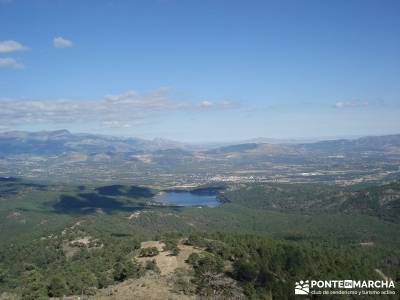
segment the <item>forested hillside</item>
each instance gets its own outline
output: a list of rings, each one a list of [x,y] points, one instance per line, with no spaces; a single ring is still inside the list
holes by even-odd
[[[228,191],[223,194],[225,200],[251,208],[258,208],[282,211],[286,211],[301,212],[309,214],[325,212],[352,214],[364,214],[378,217],[391,222],[400,222],[400,182],[398,181],[386,185],[369,187],[361,185],[360,186],[344,187],[321,185],[287,184],[263,184],[241,185],[233,186]]]
[[[37,183],[15,178],[2,178],[0,185],[0,232],[2,240],[0,246],[1,270],[0,291],[6,295],[29,299],[36,299],[66,295],[102,295],[116,289],[123,293],[130,286],[156,283],[156,276],[162,276],[157,288],[172,297],[208,296],[216,294],[227,297],[242,296],[252,299],[291,299],[294,281],[304,278],[359,278],[378,279],[382,276],[376,270],[398,281],[400,277],[399,252],[400,243],[397,211],[393,209],[398,203],[399,182],[387,185],[342,187],[324,185],[239,184],[225,184],[192,188],[194,195],[217,195],[222,203],[217,207],[198,206],[186,207],[157,203],[153,197],[161,191],[154,187],[118,185],[90,186],[61,185]],[[158,250],[143,248],[143,241],[159,241],[163,246]],[[177,260],[175,269],[165,269],[164,259],[170,264]]]

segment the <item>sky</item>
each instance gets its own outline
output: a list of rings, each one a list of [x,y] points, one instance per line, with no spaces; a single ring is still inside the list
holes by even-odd
[[[240,140],[261,137],[285,139],[393,134],[400,133],[400,0],[342,0],[328,1],[296,0],[291,1],[151,0],[140,1],[106,0],[0,0],[0,131],[25,130],[29,131],[67,129],[73,132],[86,132],[145,138],[162,138],[191,142]]]

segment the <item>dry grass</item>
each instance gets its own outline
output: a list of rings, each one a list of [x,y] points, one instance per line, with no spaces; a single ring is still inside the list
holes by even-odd
[[[155,247],[161,252],[157,256],[151,257],[138,257],[137,260],[144,264],[146,261],[154,259],[161,272],[161,275],[168,275],[173,273],[178,268],[188,269],[189,265],[185,262],[191,253],[198,252],[201,250],[195,249],[191,246],[179,245],[180,253],[176,256],[172,256],[169,251],[163,251],[164,243],[159,241],[147,241],[141,243],[141,248]]]
[[[141,243],[141,248],[156,247],[160,252],[157,256],[151,257],[138,257],[137,260],[144,264],[148,260],[155,260],[161,272],[159,275],[153,272],[147,272],[146,275],[138,279],[130,279],[118,284],[104,289],[98,290],[96,295],[92,296],[81,296],[81,300],[130,300],[134,299],[157,300],[189,300],[198,299],[198,297],[191,295],[185,295],[174,291],[174,274],[177,269],[189,271],[191,267],[185,262],[191,253],[202,251],[191,246],[179,245],[180,251],[179,255],[172,257],[168,251],[163,251],[164,243],[159,241],[147,241]],[[63,298],[66,300],[76,300],[77,296]]]

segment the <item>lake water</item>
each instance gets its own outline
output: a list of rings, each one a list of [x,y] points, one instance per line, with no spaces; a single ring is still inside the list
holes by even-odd
[[[158,202],[167,203],[172,205],[185,206],[200,206],[200,205],[204,206],[215,207],[221,203],[217,199],[216,195],[202,195],[189,192],[164,192],[166,193],[159,194],[154,197],[154,200]]]

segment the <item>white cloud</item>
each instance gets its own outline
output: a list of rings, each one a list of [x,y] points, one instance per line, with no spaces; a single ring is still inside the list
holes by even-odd
[[[0,58],[0,68],[12,68],[19,69],[24,67],[23,64],[20,63],[13,58],[5,57],[7,58]]]
[[[240,106],[240,104],[238,102],[229,100],[224,100],[226,101],[223,101],[219,104],[221,108],[225,109],[232,108],[236,108]]]
[[[6,53],[19,51],[23,51],[29,49],[18,42],[13,40],[3,40],[5,41],[0,41],[0,53]]]
[[[206,109],[211,108],[214,104],[210,101],[202,101],[199,106],[200,106],[200,108]]]
[[[364,101],[339,101],[335,103],[335,108],[340,108],[338,109],[347,108],[364,107],[368,106],[369,104],[368,102]]]
[[[221,102],[211,101],[206,100],[204,101],[203,101],[198,104],[198,108],[200,108],[200,110],[217,110],[232,109],[237,108],[239,107],[239,103],[234,101],[226,100]]]
[[[139,93],[135,91],[130,91],[117,95],[109,95],[99,100],[91,100],[79,101],[62,99],[58,100],[5,99],[0,99],[0,126],[24,126],[32,124],[90,124],[104,128],[131,128],[147,122],[162,114],[173,112],[206,112],[210,109],[217,109],[221,110],[235,108],[228,102],[209,102],[214,104],[211,107],[203,102],[197,104],[189,101],[177,101],[172,99],[168,90],[164,89],[160,89],[145,93]],[[209,106],[207,110],[202,109],[203,105]]]
[[[59,48],[69,48],[73,46],[73,42],[70,40],[66,39],[62,37],[56,37],[53,39],[53,43],[54,47]]]

